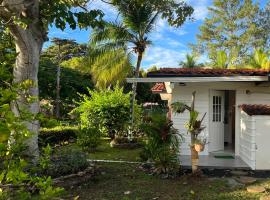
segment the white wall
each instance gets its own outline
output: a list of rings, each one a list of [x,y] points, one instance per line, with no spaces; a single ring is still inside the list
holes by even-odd
[[[253,116],[252,118],[254,119],[255,123],[255,127],[254,134],[256,138],[256,162],[255,169],[258,170],[270,170],[270,116]]]
[[[200,112],[199,113],[199,118],[201,118],[205,112],[208,112],[209,104],[208,91],[209,91],[207,87],[199,87],[198,85],[190,86],[183,86],[175,85],[173,90],[172,97],[172,102],[179,101],[183,102],[189,105],[191,104],[192,92],[196,90],[195,101],[195,109]],[[181,146],[181,150],[180,154],[183,155],[190,155],[190,148],[189,146],[191,142],[190,136],[191,135],[187,134],[187,130],[184,125],[188,122],[189,118],[189,112],[187,112],[187,111],[182,114],[174,114],[173,113],[172,118],[175,128],[177,128],[180,133],[184,136],[184,142]],[[202,124],[206,126],[206,128],[200,135],[207,138],[208,136],[208,116],[207,114]],[[208,146],[207,144],[205,150],[201,153],[199,154],[203,155],[207,155],[208,153]]]
[[[196,91],[195,109],[200,112],[200,118],[206,111],[207,113],[206,117],[204,121],[204,125],[206,125],[206,128],[201,135],[205,137],[209,137],[209,119],[208,115],[209,111],[209,90],[236,90],[236,101],[235,134],[235,154],[240,156],[240,140],[241,128],[240,122],[241,114],[240,110],[238,106],[244,104],[270,104],[270,91],[269,87],[256,86],[254,82],[223,82],[211,83],[186,83],[186,86],[181,86],[175,82],[174,88],[172,90],[172,102],[178,101],[182,101],[188,104],[192,103],[191,102],[192,92]],[[181,134],[184,134],[185,138],[185,143],[181,147],[181,155],[190,155],[189,143],[190,145],[190,136],[186,134],[187,131],[184,126],[188,119],[188,112],[180,115],[172,115],[172,119],[175,127],[179,130]],[[208,155],[208,146],[207,144],[205,151],[200,154],[202,155]],[[248,95],[245,90],[249,90],[250,92]]]
[[[255,131],[255,122],[254,118],[246,114],[245,112],[241,111],[240,127],[241,129],[240,133],[240,137],[239,154],[243,161],[244,161],[253,169],[255,169],[256,160],[255,156],[256,152]]]

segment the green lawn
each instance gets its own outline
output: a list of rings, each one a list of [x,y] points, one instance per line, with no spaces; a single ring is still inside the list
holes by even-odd
[[[105,137],[102,141],[102,143],[97,149],[95,152],[89,154],[90,159],[101,160],[112,160],[131,161],[140,161],[139,152],[140,154],[141,148],[133,149],[125,149],[111,148],[109,142],[110,140],[106,138]]]
[[[163,179],[151,175],[147,175],[138,168],[138,164],[108,163],[98,163],[99,166],[102,173],[96,177],[96,179],[81,186],[72,188],[67,190],[68,194],[65,198],[68,199],[72,199],[77,196],[79,199],[104,200],[149,200],[153,199],[164,200],[254,200],[259,199],[259,195],[250,194],[245,191],[245,188],[239,189],[234,189],[230,187],[224,179],[210,180],[206,178],[194,179],[184,176],[174,180],[167,179]],[[262,182],[264,185],[269,188],[270,180]],[[123,194],[129,190],[131,194]]]
[[[140,170],[138,164],[116,163],[101,163],[96,164],[100,172],[94,179],[84,184],[66,189],[66,195],[63,199],[115,200],[149,200],[153,199],[164,200],[259,200],[260,195],[251,194],[246,192],[246,188],[233,188],[227,184],[227,180],[223,178],[210,179],[206,178],[190,178],[189,176],[185,176],[175,179],[161,179],[161,177],[149,175]],[[114,160],[139,161],[139,155],[140,149],[131,150],[123,149],[114,149],[109,146],[108,140],[104,140],[101,146],[99,146],[97,152],[88,154],[91,159]],[[270,189],[270,180],[265,180],[258,183],[263,185],[268,189]],[[125,194],[128,190],[130,194]]]

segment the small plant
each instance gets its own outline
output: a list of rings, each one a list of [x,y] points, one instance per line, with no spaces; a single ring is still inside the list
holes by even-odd
[[[50,163],[41,173],[47,176],[56,177],[57,177],[73,173],[76,173],[85,169],[89,166],[86,153],[85,153],[78,149],[74,149],[66,148],[56,152],[52,155],[50,159]]]
[[[167,173],[172,170],[178,167],[179,165],[178,152],[179,154],[179,145],[181,141],[181,135],[177,133],[179,132],[173,127],[173,123],[169,120],[161,113],[152,113],[145,117],[145,121],[143,125],[142,124],[142,129],[147,136],[147,140],[144,147],[143,151],[141,154],[141,158],[146,161],[146,160],[153,161],[156,166],[158,171],[162,173]]]
[[[207,142],[207,140],[205,139],[197,139],[199,138],[195,139],[193,144],[195,149],[197,152],[201,152],[204,151],[205,146]]]
[[[101,133],[98,128],[92,127],[93,128],[88,127],[90,128],[85,128],[81,129],[81,130],[77,136],[77,144],[83,148],[83,149],[91,151],[95,150],[97,146],[101,143]]]

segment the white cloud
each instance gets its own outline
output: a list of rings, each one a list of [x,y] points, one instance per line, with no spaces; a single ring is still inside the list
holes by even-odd
[[[193,18],[194,16],[195,20],[203,20],[207,17],[208,13],[208,11],[207,7],[210,6],[211,2],[211,0],[189,0],[186,2],[194,8]]]
[[[114,20],[116,19],[118,14],[117,10],[110,5],[110,4],[102,2],[103,1],[90,1],[88,4],[88,8],[91,9],[98,9],[102,10],[105,14],[105,19],[110,20]]]
[[[172,47],[186,47],[184,44],[174,39],[168,38],[166,40],[166,44],[167,44]]]
[[[144,58],[143,63],[143,68],[148,68],[151,66],[155,65],[159,67],[177,67],[180,60],[184,59],[185,56],[187,52],[182,50],[183,51],[172,50],[174,49],[165,48],[158,46],[160,47],[150,47],[147,51]]]

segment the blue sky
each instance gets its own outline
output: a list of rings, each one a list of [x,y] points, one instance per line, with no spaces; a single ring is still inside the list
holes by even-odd
[[[207,17],[208,13],[207,7],[211,6],[213,0],[187,0],[188,3],[194,7],[193,21],[186,21],[182,27],[178,28],[173,28],[168,25],[166,21],[162,20],[158,20],[154,31],[149,38],[151,38],[153,44],[147,49],[141,66],[145,69],[154,65],[160,67],[177,67],[179,62],[185,58],[186,53],[190,53],[190,49],[188,46],[189,43],[196,43],[196,35],[199,31],[199,27],[203,22],[203,20]],[[56,37],[74,39],[80,43],[87,43],[89,40],[90,30],[79,30],[81,29],[72,30],[67,28],[64,32],[52,26],[49,30],[49,38]],[[110,20],[116,20],[117,12],[110,6],[100,1],[93,1],[88,7],[93,9],[96,8],[103,10],[105,14],[105,19]],[[264,6],[267,0],[259,0],[260,5]],[[208,59],[203,56],[199,58],[199,62]],[[45,43],[45,47],[48,46],[49,43]]]

